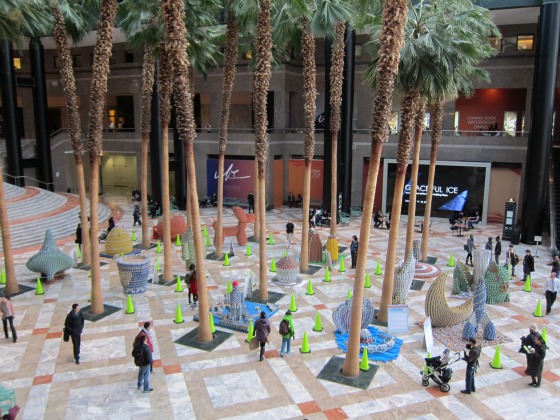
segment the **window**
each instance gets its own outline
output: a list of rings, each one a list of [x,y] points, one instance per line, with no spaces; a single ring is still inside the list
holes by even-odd
[[[362,55],[362,45],[360,44],[356,44],[355,47],[355,58],[360,58]]]
[[[502,38],[500,37],[489,37],[488,39],[488,43],[489,43],[491,47],[498,51],[501,51],[502,47]]]
[[[133,51],[126,51],[124,52],[125,56],[125,60],[124,58],[125,63],[134,63],[134,59],[135,59]]]
[[[518,35],[517,38],[517,50],[533,50],[534,35],[530,34],[532,35]]]
[[[21,69],[21,58],[19,57],[14,57],[13,60],[13,66],[15,70]]]
[[[73,67],[80,67],[83,65],[82,62],[82,56],[78,54],[72,56]]]

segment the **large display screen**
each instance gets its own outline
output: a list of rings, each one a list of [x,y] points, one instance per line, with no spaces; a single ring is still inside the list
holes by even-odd
[[[437,163],[433,189],[431,217],[448,218],[456,212],[462,211],[467,215],[473,215],[477,211],[482,212],[484,200],[487,170],[486,166],[454,166]],[[428,178],[429,164],[420,164],[419,168],[416,201],[416,216],[423,216],[428,190]],[[387,212],[391,212],[397,166],[396,163],[387,163],[387,195],[386,208]],[[408,214],[408,207],[410,200],[411,178],[411,165],[408,165],[403,194],[403,201],[401,214]]]

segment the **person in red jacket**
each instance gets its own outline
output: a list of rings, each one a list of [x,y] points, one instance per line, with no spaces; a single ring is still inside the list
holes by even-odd
[[[136,337],[134,341],[134,345],[135,345],[139,344],[141,340],[141,336],[145,336],[145,343],[148,347],[150,351],[150,353],[153,353],[154,349],[153,343],[151,337],[149,330],[151,323],[146,321],[140,331]],[[153,372],[153,365],[154,364],[150,365],[150,372]]]
[[[193,300],[193,306],[196,306],[198,301],[198,293],[197,278],[196,269],[193,263],[190,268],[193,270],[190,276],[189,293],[189,295],[192,294]]]

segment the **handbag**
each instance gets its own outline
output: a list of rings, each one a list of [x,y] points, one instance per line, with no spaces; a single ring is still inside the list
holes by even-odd
[[[464,245],[464,250],[467,251],[468,251],[468,247],[465,243]]]
[[[70,335],[67,331],[65,327],[63,330],[63,338],[64,342],[68,342],[70,339]]]
[[[256,337],[253,337],[249,343],[249,347],[251,351],[256,350],[259,346],[259,342]]]

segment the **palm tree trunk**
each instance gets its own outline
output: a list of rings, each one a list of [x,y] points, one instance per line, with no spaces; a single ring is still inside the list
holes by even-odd
[[[9,220],[7,210],[7,204],[5,198],[3,175],[3,169],[0,160],[0,227],[2,239],[4,263],[6,272],[6,284],[4,292],[5,294],[10,295],[19,292],[19,286],[16,277],[11,238],[9,228]]]
[[[419,98],[417,111],[415,117],[415,124],[414,128],[415,132],[414,145],[414,154],[411,172],[411,183],[409,201],[407,231],[405,250],[404,258],[406,259],[413,247],[415,215],[416,211],[416,202],[418,178],[418,174],[420,150],[421,143],[425,109],[425,101]]]
[[[428,256],[429,240],[429,228],[425,228],[430,226],[431,211],[435,173],[439,143],[441,139],[441,134],[443,114],[443,102],[438,102],[433,108],[433,116],[431,122],[431,147],[430,162],[428,178],[428,191],[426,201],[424,217],[424,229],[422,235],[421,251],[423,260],[427,260]]]
[[[88,219],[87,194],[85,184],[83,158],[81,154],[79,155],[75,155],[76,167],[76,179],[78,192],[78,196],[80,204],[80,217],[82,225],[82,243],[81,247],[82,255],[82,262],[85,266],[91,264],[91,236]]]
[[[215,256],[217,257],[223,255],[223,231],[222,233],[223,225],[223,200],[224,178],[224,173],[225,153],[221,150],[219,151],[218,168],[218,190],[217,197],[218,201],[217,203],[218,207],[217,218],[217,228],[215,234]]]
[[[399,139],[397,155],[397,168],[391,213],[391,220],[386,261],[381,300],[378,319],[384,322],[387,322],[387,308],[392,302],[393,288],[397,246],[402,205],[402,196],[412,141],[413,124],[417,102],[415,94],[409,94],[403,98],[401,106],[402,112],[402,124]]]
[[[90,312],[95,315],[104,312],[102,288],[101,288],[98,233],[99,226],[98,221],[98,215],[99,165],[103,141],[103,129],[104,113],[107,91],[107,81],[110,70],[109,61],[112,53],[113,31],[118,4],[117,0],[102,0],[100,15],[97,24],[97,38],[94,50],[94,61],[92,67],[92,79],[90,91],[90,103],[88,145],[90,164],[90,215],[91,223],[90,230],[92,239],[91,244],[91,273],[92,291],[91,295],[92,301]]]
[[[332,49],[332,60],[330,78],[331,93],[330,97],[331,115],[331,141],[332,145],[331,166],[332,175],[331,178],[331,205],[330,212],[331,216],[330,231],[330,235],[336,237],[337,229],[337,206],[338,202],[337,191],[338,183],[337,164],[338,166],[337,157],[338,140],[341,123],[341,110],[343,81],[344,59],[345,43],[344,45],[345,22],[337,23],[336,32],[336,42]]]
[[[366,188],[364,196],[362,222],[360,230],[360,242],[355,275],[348,346],[347,353],[342,370],[342,375],[354,377],[359,375],[360,334],[364,292],[365,268],[369,244],[371,223],[376,184],[383,144],[387,136],[387,127],[392,105],[393,90],[395,78],[398,70],[399,58],[404,39],[404,27],[407,18],[408,4],[406,0],[387,0],[384,6],[382,22],[383,24],[380,36],[381,46],[379,53],[378,80],[372,114],[371,131],[370,129],[372,143]]]
[[[259,299],[267,301],[268,297],[268,280],[267,275],[268,269],[267,265],[266,248],[267,245],[266,240],[266,196],[265,192],[266,186],[266,172],[264,167],[259,171],[258,186],[258,202],[256,207],[259,207],[259,211],[258,215],[259,219],[259,224],[261,227],[261,234],[259,238]]]
[[[148,208],[148,173],[149,133],[142,133],[141,170],[141,212],[142,228],[141,226],[142,234],[142,248],[147,250],[150,246]]]
[[[303,191],[304,195],[303,206],[302,213],[303,211],[302,224],[302,238],[300,256],[300,273],[307,273],[309,269],[309,219],[310,197],[311,169],[312,161],[305,159]]]
[[[258,203],[254,207],[255,220],[254,223],[254,237],[257,242],[260,240],[260,235],[261,229],[260,225],[259,220],[260,209],[258,205],[259,201],[258,174],[258,162],[255,158],[254,165],[255,169],[254,178],[254,191],[255,203]],[[256,155],[256,150],[255,153]]]
[[[172,256],[174,252],[171,235],[170,224],[170,205],[169,182],[169,121],[162,121],[162,198],[163,228],[164,263],[163,272],[163,282],[168,282],[173,280],[173,275]]]
[[[151,106],[153,91],[155,72],[155,61],[153,52],[153,48],[145,45],[142,72],[142,120],[141,124],[142,128],[141,175],[141,194],[142,248],[146,249],[150,247],[148,209],[148,171],[149,135],[151,131]]]

